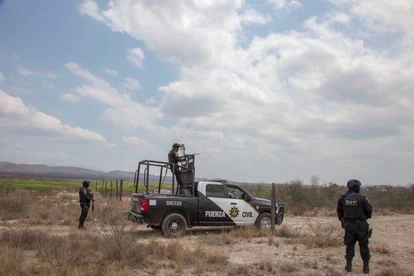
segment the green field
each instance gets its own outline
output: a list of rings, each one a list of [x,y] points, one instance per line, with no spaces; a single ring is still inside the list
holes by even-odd
[[[4,178],[0,178],[0,192],[3,192],[14,189],[37,190],[54,190],[71,191],[76,192],[82,184],[83,180],[69,179],[46,179],[24,178],[12,178],[6,177]],[[90,188],[94,191],[101,193],[105,193],[105,186],[102,180],[90,180]],[[133,185],[132,181],[123,181],[123,191],[126,193],[134,192],[135,188]],[[112,187],[112,192],[116,194],[116,181],[112,181],[112,186],[110,181],[106,181],[106,189],[107,193],[110,193]],[[158,189],[158,183],[150,183],[149,187],[149,191]],[[164,189],[171,189],[171,186],[167,184],[163,184],[161,188]],[[139,185],[139,193],[144,191],[143,185]],[[120,186],[120,182],[118,180],[118,187]]]

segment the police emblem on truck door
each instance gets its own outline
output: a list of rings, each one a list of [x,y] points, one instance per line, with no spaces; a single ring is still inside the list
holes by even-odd
[[[232,207],[229,212],[229,213],[232,218],[236,218],[237,217],[239,213],[239,209],[236,207]]]

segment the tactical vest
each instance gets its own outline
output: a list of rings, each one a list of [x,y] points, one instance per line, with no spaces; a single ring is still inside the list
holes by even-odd
[[[90,197],[90,193],[86,187],[81,187],[79,190],[79,199],[81,203],[88,203],[86,204],[90,203],[90,199],[89,200],[88,196]]]
[[[368,219],[364,211],[364,207],[363,205],[365,198],[361,194],[357,193],[350,193],[344,197],[343,201],[344,219],[347,220],[364,220]]]

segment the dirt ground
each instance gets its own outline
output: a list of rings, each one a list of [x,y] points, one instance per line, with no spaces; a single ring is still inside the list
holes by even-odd
[[[252,271],[257,275],[362,275],[362,262],[359,255],[359,247],[356,246],[356,256],[354,260],[354,272],[345,274],[344,269],[344,262],[345,246],[341,243],[343,234],[339,223],[335,217],[304,217],[286,216],[282,226],[289,230],[290,235],[284,235],[253,237],[239,237],[215,228],[189,228],[186,235],[178,239],[188,247],[195,248],[201,245],[204,249],[215,250],[228,256],[228,265],[229,269],[218,272],[211,271],[206,274],[229,275],[244,274],[251,275]],[[396,215],[375,216],[369,222],[374,231],[370,240],[371,258],[371,275],[414,275],[414,215]],[[56,235],[65,235],[79,231],[76,227],[76,216],[73,225],[33,224],[23,219],[19,220],[0,220],[0,232],[27,227]],[[166,239],[159,233],[143,225],[135,224],[131,222],[124,222],[128,232],[134,236],[137,244],[148,241],[162,241],[168,243],[172,239]],[[327,229],[331,232],[326,236],[336,238],[336,244],[327,247],[321,246],[309,245],[300,238],[308,234],[317,236],[320,229],[322,236]],[[88,228],[85,232],[100,234],[105,231],[105,227],[96,221],[92,212],[86,224]],[[159,274],[169,274],[165,271],[159,271]]]

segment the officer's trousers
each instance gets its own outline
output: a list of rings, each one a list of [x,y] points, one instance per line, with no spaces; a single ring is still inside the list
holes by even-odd
[[[81,209],[81,213],[79,219],[79,228],[80,228],[84,226],[84,223],[87,217],[89,209],[89,204],[85,203],[81,203],[80,205]]]
[[[345,233],[344,242],[346,246],[346,252],[345,259],[351,262],[354,256],[355,246],[356,242],[358,241],[360,249],[360,254],[362,259],[364,263],[368,263],[370,258],[370,254],[368,245],[369,241],[368,234],[369,229],[369,225],[366,220],[359,221],[351,221],[349,222],[345,221]]]

